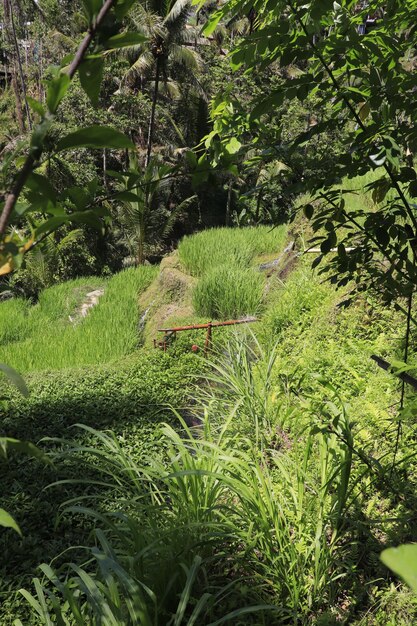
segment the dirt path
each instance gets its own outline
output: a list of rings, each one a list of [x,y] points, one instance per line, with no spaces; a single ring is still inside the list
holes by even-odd
[[[100,298],[104,293],[104,288],[100,288],[92,291],[86,294],[86,300],[82,303],[80,307],[77,311],[75,316],[69,316],[70,323],[75,323],[81,318],[85,318],[87,315],[90,309],[97,305]]]

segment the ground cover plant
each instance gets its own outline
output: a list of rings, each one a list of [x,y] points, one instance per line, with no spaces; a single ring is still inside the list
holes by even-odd
[[[403,331],[400,314],[388,311],[375,300],[363,300],[346,310],[336,308],[345,295],[322,283],[303,258],[283,282],[272,277],[263,318],[251,331],[240,329],[217,337],[209,364],[191,353],[187,341],[164,352],[135,352],[123,361],[95,368],[29,375],[30,400],[8,393],[8,411],[1,424],[17,438],[30,433],[36,442],[45,434],[65,440],[41,443],[43,449],[50,449],[55,466],[36,471],[8,470],[6,503],[26,532],[20,557],[13,540],[4,553],[14,565],[14,578],[5,566],[2,574],[7,585],[22,586],[26,604],[14,594],[5,594],[4,621],[11,624],[17,616],[25,623],[57,623],[162,624],[350,624],[379,626],[389,610],[395,626],[410,624],[416,618],[416,602],[405,590],[394,596],[379,554],[384,543],[405,541],[413,532],[413,471],[406,466],[414,452],[412,419],[404,419],[402,443],[394,461],[393,440],[397,423],[392,405],[397,397],[397,379],[377,368],[368,356],[373,352],[391,358],[401,354]],[[47,514],[67,539],[38,539],[39,518]],[[43,560],[34,588],[26,576]],[[15,478],[18,474],[25,493],[17,499]],[[42,558],[41,551],[51,559],[71,544],[73,548],[52,561]],[[50,482],[54,483],[40,499],[34,494]],[[76,422],[83,422],[86,427],[69,429]],[[178,416],[169,409],[170,404],[181,410]]]
[[[52,466],[12,456],[8,461],[2,461],[2,505],[14,515],[22,530],[22,539],[12,531],[3,531],[0,537],[2,557],[0,571],[2,591],[0,597],[0,620],[2,624],[12,624],[18,615],[26,623],[38,624],[39,617],[31,616],[16,594],[18,586],[28,585],[28,578],[36,574],[36,568],[42,560],[61,562],[60,554],[69,549],[75,560],[79,554],[77,546],[87,543],[93,526],[86,520],[61,516],[63,509],[59,505],[75,496],[95,492],[105,508],[118,507],[116,493],[95,475],[89,487],[84,484],[85,469],[80,466],[76,457],[63,459],[56,455],[61,446],[44,442],[44,437],[63,437],[77,441],[80,446],[90,446],[90,433],[73,428],[79,421],[94,428],[113,429],[121,446],[131,459],[151,458],[159,453],[160,446],[154,428],[161,420],[176,421],[169,406],[186,411],[188,374],[195,369],[194,356],[190,354],[170,356],[156,350],[140,355],[133,354],[121,360],[95,366],[29,374],[25,377],[29,392],[29,398],[23,398],[9,386],[2,383],[2,395],[8,405],[2,410],[1,429],[13,437],[38,442],[41,449],[55,452]],[[65,482],[57,489],[47,489],[48,485],[62,478]],[[81,482],[77,489],[65,480],[78,478]]]
[[[105,483],[113,494],[121,493],[118,509],[93,490],[71,499],[67,514],[95,519],[96,540],[76,566],[44,567],[36,588],[25,594],[36,614],[46,621],[55,615],[70,621],[79,614],[82,620],[97,625],[104,616],[113,624],[134,624],[139,614],[143,624],[189,623],[284,624],[378,624],[386,609],[396,615],[392,624],[405,625],[416,619],[416,603],[407,592],[394,599],[379,554],[383,541],[399,541],[411,533],[413,498],[408,490],[398,502],[389,490],[403,485],[405,464],[414,447],[410,440],[402,449],[393,475],[390,470],[394,450],[388,429],[396,423],[388,407],[396,393],[396,380],[363,359],[364,351],[400,349],[400,332],[388,333],[383,308],[368,313],[375,322],[356,338],[356,323],[365,316],[362,306],[345,313],[334,306],[342,296],[324,285],[302,264],[279,291],[259,331],[262,338],[238,336],[221,344],[205,375],[208,384],[190,393],[199,400],[194,409],[203,419],[196,431],[181,423],[180,432],[170,426],[158,427],[152,456],[133,457],[125,451],[125,442],[110,434],[90,431],[94,447],[64,444],[63,458],[76,458],[87,481]],[[330,345],[331,357],[323,349],[329,338],[329,324],[335,335],[343,328],[343,341]],[[315,350],[315,362],[299,351],[300,344],[305,351]],[[412,433],[412,422],[404,423],[406,441]],[[352,386],[354,369],[362,374],[355,379],[360,388]],[[279,330],[271,331],[273,318],[279,319]],[[413,471],[407,473],[407,481],[414,481]],[[323,350],[317,348],[322,335]]]

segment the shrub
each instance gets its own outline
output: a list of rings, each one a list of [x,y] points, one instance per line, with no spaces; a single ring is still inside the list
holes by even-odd
[[[261,310],[264,280],[261,274],[252,269],[244,269],[234,266],[221,265],[212,269],[199,281],[193,292],[193,305],[198,315],[204,316],[214,319],[222,319],[236,317],[244,315],[256,315]]]
[[[335,299],[335,293],[319,281],[305,266],[301,265],[288,279],[281,289],[272,294],[272,301],[264,321],[264,327],[275,337],[279,336],[285,329],[292,325],[298,326],[302,324],[308,326],[317,311],[322,311],[327,303]]]

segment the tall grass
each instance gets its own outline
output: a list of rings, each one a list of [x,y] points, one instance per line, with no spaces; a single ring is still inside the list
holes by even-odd
[[[22,372],[51,369],[58,369],[87,364],[97,364],[114,360],[133,351],[137,347],[139,339],[138,323],[139,319],[138,296],[150,283],[156,275],[156,268],[148,267],[130,268],[105,281],[93,278],[79,279],[50,288],[41,293],[38,304],[34,305],[20,299],[0,303],[0,362],[5,362]],[[97,305],[90,310],[85,318],[77,317],[77,309],[84,300],[87,292],[98,287],[104,287],[104,294],[99,300]],[[74,321],[69,320],[69,316],[73,317]]]
[[[45,290],[40,294],[38,303],[34,306],[28,299],[20,298],[14,298],[0,303],[0,350],[5,344],[22,341],[40,331],[44,331],[53,324],[57,324],[62,328],[68,324],[68,316],[73,314],[83,301],[87,292],[104,287],[105,281],[97,277],[87,277],[65,282]]]
[[[282,226],[274,229],[266,226],[259,226],[239,229],[221,228],[208,230],[183,239],[179,245],[179,257],[185,269],[193,275],[199,276],[200,280],[193,292],[193,306],[198,315],[215,319],[222,319],[247,315],[257,315],[262,308],[264,280],[263,276],[250,267],[256,256],[265,253],[279,253],[282,248],[286,234],[286,228]]]
[[[237,266],[220,265],[211,269],[200,279],[193,292],[193,306],[198,315],[216,319],[223,319],[245,315],[255,315],[259,313],[262,305],[264,279],[262,275],[254,269],[250,268],[243,269]]]
[[[271,229],[268,225],[236,229],[224,228],[218,228],[204,231],[192,236],[184,237],[180,243],[178,249],[180,260],[186,270],[194,276],[202,276],[211,269],[220,265],[228,267],[235,266],[242,268],[247,268],[256,256],[265,253],[279,253],[284,242],[287,231],[285,225]]]
[[[205,414],[200,428],[193,432],[181,419],[182,433],[166,425],[161,428],[161,455],[137,463],[114,435],[84,427],[93,437],[91,445],[70,446],[63,454],[84,464],[84,496],[70,502],[66,512],[93,518],[96,528],[96,547],[87,551],[85,565],[70,564],[57,574],[44,564],[45,581],[36,581],[35,594],[23,593],[45,624],[55,614],[62,623],[83,623],[122,626],[138,623],[151,626],[207,624],[306,624],[307,616],[329,604],[336,590],[336,581],[341,573],[339,540],[346,508],[350,472],[352,439],[348,418],[334,403],[329,404],[335,431],[314,427],[290,437],[290,444],[283,449],[272,435],[288,421],[272,398],[274,351],[257,362],[249,345],[247,355],[232,360],[227,353],[215,369],[218,383],[223,385],[222,398],[217,396],[216,383],[210,387],[214,395]],[[259,423],[270,430],[263,447],[252,436],[256,412],[260,412]],[[105,494],[93,494],[96,485],[117,496],[117,510],[107,511]],[[262,398],[263,391],[271,398],[266,404]]]
[[[226,504],[229,485],[222,477],[224,452],[228,451],[227,424],[216,434],[206,421],[203,439],[196,439],[183,422],[183,438],[169,426],[162,426],[162,443],[167,453],[162,459],[151,459],[149,465],[138,464],[121,446],[116,436],[82,427],[93,435],[92,446],[70,447],[63,456],[78,457],[85,467],[85,485],[106,487],[120,497],[118,511],[108,514],[103,511],[102,498],[87,495],[93,490],[86,489],[86,495],[71,503],[66,512],[92,517],[96,525],[96,547],[86,550],[86,564],[69,563],[58,573],[45,564],[40,566],[45,578],[35,580],[35,595],[21,590],[42,624],[50,624],[55,617],[59,623],[123,626],[140,624],[144,626],[193,626],[200,624],[215,626],[225,623],[249,624],[244,617],[256,612],[260,614],[272,608],[264,604],[242,604],[238,577],[234,582],[220,577],[215,554],[217,545],[230,540],[220,511]],[[259,614],[255,623],[264,623]]]
[[[240,436],[252,440],[254,445],[253,450],[258,450],[261,457],[267,450],[281,447],[291,424],[294,433],[296,429],[296,414],[288,404],[286,398],[278,393],[275,367],[278,355],[277,345],[270,344],[265,350],[261,345],[256,336],[251,330],[247,328],[246,337],[242,337],[241,329],[218,344],[216,352],[212,355],[209,372],[205,374],[206,385],[199,388],[198,398],[202,404],[212,406],[217,414],[235,414],[239,417],[228,425],[230,431],[235,427]]]

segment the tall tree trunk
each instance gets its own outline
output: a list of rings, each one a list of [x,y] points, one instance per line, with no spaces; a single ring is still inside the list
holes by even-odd
[[[25,127],[22,107],[21,96],[18,84],[17,83],[15,72],[13,67],[12,74],[11,83],[14,93],[15,97],[16,117],[20,133],[25,133]]]
[[[6,0],[10,14],[10,23],[12,28],[13,38],[15,49],[17,63],[18,65],[24,99],[26,115],[29,129],[32,129],[31,117],[27,100],[26,83],[23,71],[18,42],[16,32],[13,14],[13,7],[10,0]]]
[[[3,0],[5,29],[6,35],[10,50],[15,50],[10,64],[11,72],[12,72],[11,83],[15,95],[16,109],[16,115],[19,129],[22,134],[25,130],[25,127],[23,115],[23,108],[20,88],[18,84],[17,74],[18,76],[17,65],[18,65],[20,69],[21,84],[25,98],[26,110],[29,127],[31,129],[30,116],[26,99],[25,86],[21,64],[18,43],[14,23],[12,8],[10,4],[10,0]]]
[[[107,152],[105,147],[103,150],[103,184],[106,189],[108,188],[107,173]]]
[[[258,195],[257,200],[255,218],[255,223],[258,224],[260,215],[260,211],[262,199],[262,190],[261,190]]]
[[[227,199],[226,210],[226,218],[225,222],[226,226],[229,226],[230,222],[230,217],[232,198],[233,180],[232,178],[229,182]]]
[[[139,265],[143,265],[145,260],[144,254],[145,234],[145,223],[144,219],[141,219],[141,222],[139,226],[139,235],[137,243],[137,264]]]
[[[155,114],[156,106],[158,95],[159,83],[161,67],[161,57],[157,56],[156,67],[155,83],[152,104],[150,119],[149,124],[147,146],[147,152],[146,157],[145,166],[146,168],[149,164],[151,156],[153,139],[155,120]]]

